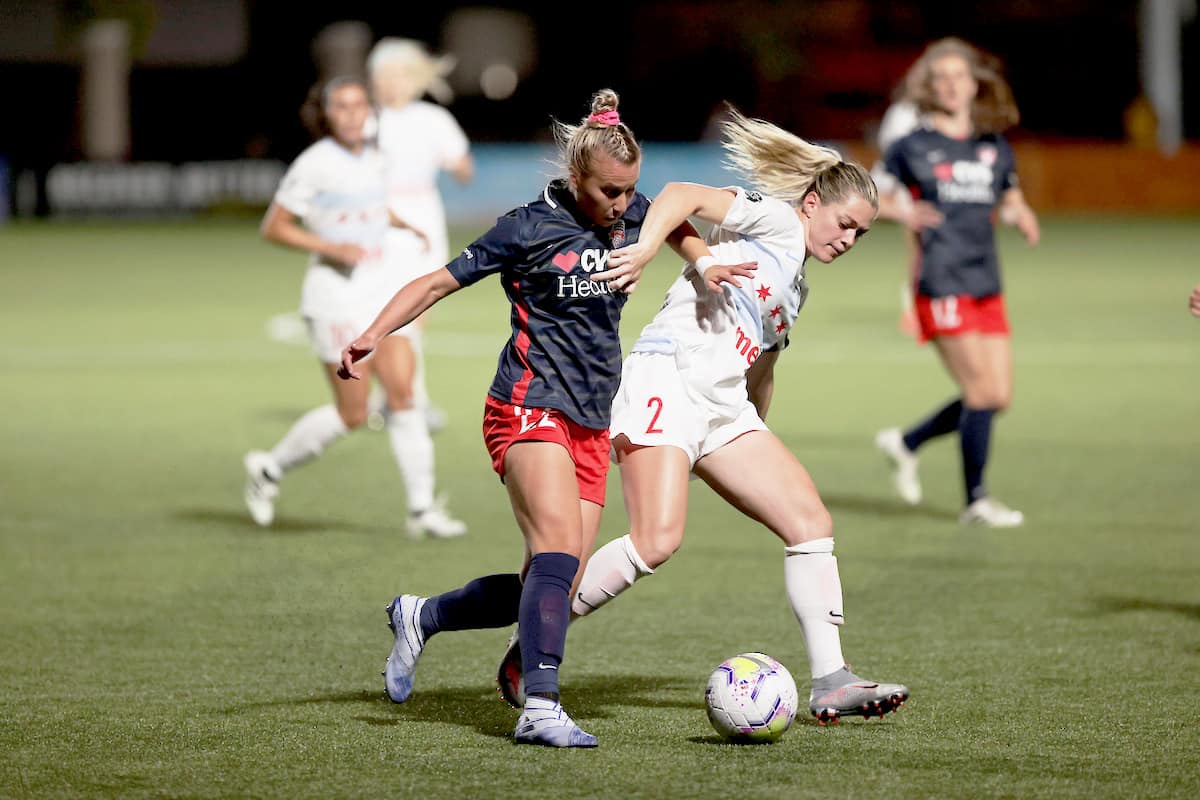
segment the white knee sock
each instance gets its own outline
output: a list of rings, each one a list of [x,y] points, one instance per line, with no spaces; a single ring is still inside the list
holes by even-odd
[[[286,472],[311,460],[319,455],[331,444],[345,435],[348,431],[334,405],[324,405],[309,411],[294,423],[292,427],[270,452],[282,471]]]
[[[388,416],[387,427],[392,450],[406,490],[409,513],[424,511],[434,504],[434,455],[433,444],[427,428],[423,412],[415,408],[400,410],[392,410]]]
[[[791,606],[802,628],[813,678],[821,677],[842,668],[844,664],[838,628],[843,622],[842,594],[836,558],[832,555],[833,539],[827,537],[785,548],[785,583]]]
[[[572,601],[572,612],[577,616],[585,616],[626,590],[638,579],[654,572],[638,554],[629,535],[608,542],[590,557],[576,596]]]

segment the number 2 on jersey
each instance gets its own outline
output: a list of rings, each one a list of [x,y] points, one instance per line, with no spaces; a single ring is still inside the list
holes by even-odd
[[[663,400],[659,397],[655,396],[650,398],[647,404],[647,408],[656,408],[645,432],[648,434],[659,434],[663,433],[663,429],[655,427],[663,408]]]

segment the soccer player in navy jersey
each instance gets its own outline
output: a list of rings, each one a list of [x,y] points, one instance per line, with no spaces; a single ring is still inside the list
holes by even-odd
[[[1000,220],[1017,228],[1031,246],[1039,240],[1038,220],[1018,187],[1014,153],[1001,131],[1017,123],[1018,112],[998,61],[959,39],[949,38],[932,43],[905,75],[906,95],[923,113],[921,127],[894,143],[883,157],[887,177],[880,180],[880,216],[903,222],[917,240],[920,253],[914,294],[922,342],[933,341],[944,365],[959,389],[959,395],[907,430],[892,428],[878,432],[875,443],[891,461],[896,491],[910,505],[920,502],[922,491],[917,475],[917,450],[930,439],[958,431],[966,500],[961,522],[1000,528],[1021,525],[1025,517],[989,495],[983,483],[994,416],[1009,406],[1013,392],[1011,348],[993,229],[993,212],[998,208]],[[911,192],[913,203],[897,202],[897,192]]]
[[[559,703],[558,671],[563,659],[572,585],[581,561],[592,550],[602,510],[610,446],[608,428],[611,403],[620,377],[621,350],[617,324],[635,273],[607,282],[590,279],[604,269],[611,250],[637,238],[650,201],[636,190],[642,153],[629,127],[619,120],[617,94],[605,89],[593,96],[591,113],[577,126],[556,123],[554,130],[568,178],[551,182],[536,200],[509,213],[445,267],[418,279],[398,292],[367,330],[342,352],[342,377],[358,377],[354,364],[368,355],[390,331],[405,325],[447,294],[497,273],[512,307],[512,335],[500,355],[497,371],[486,400],[483,429],[493,466],[505,484],[526,548],[525,580],[515,573],[483,576],[458,589],[429,598],[408,594],[397,596],[387,608],[395,639],[384,673],[387,693],[394,702],[404,702],[411,692],[417,660],[428,638],[440,631],[501,627],[518,622],[527,698],[514,735],[515,741],[561,747],[594,747],[598,740],[578,727]],[[693,260],[709,252],[689,224],[674,229],[668,239]],[[715,267],[719,276],[751,275],[745,267]]]
[[[686,522],[690,475],[694,474],[747,516],[765,526],[784,543],[785,587],[805,641],[812,679],[809,709],[824,724],[848,715],[881,716],[898,708],[908,697],[907,686],[861,679],[846,666],[841,647],[842,595],[832,536],[833,522],[806,468],[766,425],[776,365],[807,296],[806,260],[830,263],[850,250],[872,225],[878,196],[868,172],[830,149],[815,145],[762,120],[751,120],[732,110],[722,127],[731,165],[750,176],[754,189],[670,182],[653,202],[638,240],[609,259],[614,274],[652,259],[668,232],[694,216],[714,225],[707,240],[714,257],[684,266],[654,319],[642,331],[625,362],[612,413],[611,433],[630,522],[630,534],[606,543],[590,557],[571,605],[574,616],[588,615],[657,570],[682,544]],[[706,273],[715,258],[727,263],[757,262],[754,278],[739,285],[713,286]],[[517,705],[521,687],[514,681],[517,650],[510,648],[498,676],[502,696]]]

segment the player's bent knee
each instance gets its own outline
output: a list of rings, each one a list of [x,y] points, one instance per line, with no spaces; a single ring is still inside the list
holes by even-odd
[[[778,533],[786,546],[792,546],[819,539],[832,537],[834,528],[832,514],[822,505],[815,508],[806,510],[793,519],[787,529]]]
[[[657,530],[647,534],[636,531],[631,533],[631,537],[639,554],[650,569],[656,569],[668,560],[678,550],[682,543],[683,533],[682,529],[676,528],[666,528]]]
[[[367,409],[364,404],[363,408],[357,407],[351,408],[339,407],[338,410],[339,417],[348,429],[353,430],[359,428],[366,422],[368,415]]]

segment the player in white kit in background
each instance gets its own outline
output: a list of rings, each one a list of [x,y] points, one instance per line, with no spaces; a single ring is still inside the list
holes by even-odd
[[[388,254],[391,229],[414,230],[388,208],[383,158],[363,135],[370,108],[366,86],[356,79],[335,78],[311,94],[301,114],[318,140],[298,156],[285,175],[260,228],[267,241],[311,253],[301,293],[300,312],[307,325],[313,349],[331,385],[335,402],[315,408],[302,416],[270,451],[251,451],[244,459],[247,476],[244,499],[254,521],[265,526],[273,521],[280,482],[287,472],[309,461],[366,420],[369,382],[348,383],[335,378],[341,351],[391,298],[395,264]],[[392,449],[401,473],[408,500],[408,531],[413,536],[453,537],[467,532],[464,523],[451,517],[435,502],[433,446],[421,412],[413,407],[411,389],[412,353],[407,330],[400,330],[384,341],[368,367],[383,387],[391,411],[387,425]]]
[[[426,94],[445,104],[454,98],[445,77],[454,67],[453,56],[434,56],[419,41],[390,37],[379,40],[368,55],[367,67],[377,108],[373,134],[387,163],[389,205],[392,211],[426,236],[423,240],[400,228],[388,233],[400,270],[389,296],[417,277],[442,268],[450,259],[445,211],[437,185],[439,172],[446,171],[462,184],[468,184],[474,177],[474,164],[468,138],[451,113],[443,106],[420,99]],[[430,403],[424,377],[423,318],[416,323],[410,339],[416,359],[413,382],[415,402],[425,413],[429,427],[436,430],[445,425],[445,412]],[[383,407],[382,402],[372,402],[372,408]]]
[[[638,242],[612,255],[608,274],[639,269],[654,256],[669,231],[693,216],[715,224],[707,239],[714,260],[686,266],[669,290],[663,306],[631,348],[614,402],[610,430],[631,526],[630,534],[600,547],[589,560],[572,605],[573,616],[589,614],[665,563],[682,542],[685,527],[689,477],[693,472],[739,510],[767,527],[784,542],[785,587],[803,632],[813,680],[809,709],[823,724],[847,715],[880,716],[898,708],[909,695],[906,686],[862,680],[847,668],[841,652],[842,596],[832,537],[832,521],[806,469],[763,422],[772,396],[774,365],[808,292],[804,269],[807,256],[828,264],[851,248],[873,223],[879,201],[869,174],[860,166],[843,161],[835,151],[815,146],[766,122],[735,113],[722,125],[729,158],[761,191],[671,182],[653,202]],[[704,278],[710,265],[758,262],[755,277],[721,291]],[[515,691],[502,664],[499,686],[508,700]]]

